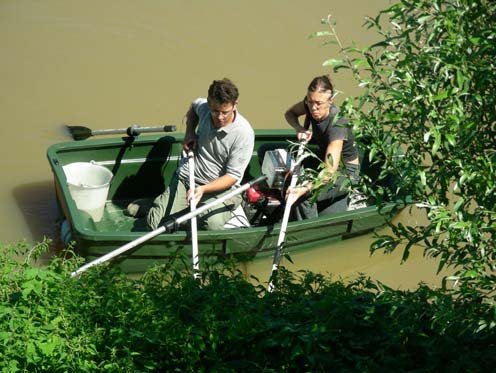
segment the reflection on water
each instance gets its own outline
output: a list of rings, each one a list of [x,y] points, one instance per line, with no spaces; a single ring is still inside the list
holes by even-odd
[[[401,262],[403,253],[400,247],[392,254],[385,255],[381,252],[377,252],[371,255],[368,249],[373,241],[373,235],[368,235],[330,244],[326,246],[300,252],[289,252],[293,264],[284,258],[281,264],[292,271],[309,270],[319,273],[331,274],[335,278],[340,278],[344,280],[351,280],[361,273],[394,288],[415,288],[421,281],[433,286],[440,286],[442,277],[449,273],[444,270],[440,275],[436,275],[438,261],[423,257],[422,248],[418,247],[413,248],[407,261],[403,265]],[[272,258],[262,258],[249,263],[244,263],[239,267],[247,276],[252,275],[262,282],[267,282],[272,265]]]
[[[4,141],[1,148],[2,176],[0,184],[0,242],[7,243],[24,239],[35,243],[46,237],[58,239],[58,215],[46,153],[47,147],[53,143],[70,140],[63,130],[63,124],[84,125],[93,129],[124,128],[133,124],[148,125],[174,124],[184,132],[183,117],[191,100],[204,95],[211,80],[228,76],[240,86],[240,110],[256,128],[282,128],[287,126],[283,117],[285,110],[304,95],[307,84],[313,76],[330,72],[320,64],[328,58],[339,58],[338,51],[331,46],[323,47],[320,39],[307,40],[308,35],[323,28],[319,21],[332,12],[344,44],[369,45],[376,37],[362,28],[363,18],[389,5],[389,0],[331,2],[324,0],[305,2],[273,0],[187,2],[183,1],[87,0],[5,0],[0,2],[0,42],[3,54],[0,63],[0,121]],[[398,286],[414,283],[421,279],[433,280],[433,264],[414,254],[406,265],[399,266],[400,255],[384,256],[378,253],[369,260],[368,249],[371,236],[355,238],[307,252],[291,254],[296,267],[347,276],[361,270]],[[336,103],[359,89],[344,73],[332,76],[337,89],[342,92]],[[264,280],[270,268],[270,260],[248,264],[246,269]]]
[[[40,237],[39,242],[46,238],[52,240],[52,250],[58,250],[61,246],[59,234],[60,216],[58,209],[54,189],[53,181],[46,181],[16,186],[13,191],[13,196],[17,203],[19,211],[21,211],[25,225],[27,226],[33,237]]]
[[[54,237],[57,233],[57,222],[54,218],[58,214],[53,182],[47,181],[45,182],[39,182],[21,185],[16,186],[13,190],[13,195],[18,205],[18,209],[22,212],[25,222],[33,236],[42,238],[45,237]]]

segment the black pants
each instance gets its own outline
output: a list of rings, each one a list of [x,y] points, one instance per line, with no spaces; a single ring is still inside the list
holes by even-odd
[[[346,175],[340,175],[332,185],[326,185],[318,194],[315,202],[312,204],[313,194],[302,197],[294,204],[293,219],[298,220],[302,220],[335,213],[343,212],[347,210],[348,206],[348,201],[349,187],[342,184],[348,179],[351,183],[351,185],[357,184],[359,177],[359,165],[347,164],[346,167]]]
[[[348,205],[348,201],[349,187],[343,187],[344,180],[349,179],[352,185],[357,184],[359,179],[359,173],[360,165],[346,164],[346,175],[340,175],[332,186],[325,186],[318,194],[316,201],[312,204],[313,195],[301,197],[293,206],[293,210],[291,220],[301,220],[329,214],[347,211]],[[282,148],[288,150],[288,143],[274,143],[272,144],[265,144],[260,147],[257,152],[260,164],[262,164],[266,151]],[[321,162],[313,157],[307,157],[303,162],[303,167],[316,170]],[[324,158],[321,154],[316,154],[321,158]]]

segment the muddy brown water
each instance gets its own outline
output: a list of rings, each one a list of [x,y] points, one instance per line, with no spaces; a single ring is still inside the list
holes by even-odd
[[[373,15],[390,3],[386,0],[333,2],[320,0],[311,1],[259,0],[242,1],[212,0],[207,2],[174,0],[108,0],[104,2],[95,0],[1,0],[0,5],[0,43],[3,49],[0,64],[0,116],[2,129],[0,198],[2,209],[0,216],[0,243],[7,244],[25,240],[29,243],[39,242],[45,237],[58,240],[57,211],[51,173],[46,157],[48,145],[70,139],[63,129],[65,124],[85,125],[93,129],[120,128],[134,124],[149,125],[173,124],[184,131],[183,116],[192,99],[206,95],[207,88],[213,79],[229,77],[240,87],[239,110],[250,120],[254,128],[285,128],[284,111],[304,95],[307,84],[314,76],[330,72],[322,63],[325,59],[340,58],[336,47],[322,45],[323,39],[308,39],[309,34],[326,28],[319,21],[331,13],[337,21],[337,29],[344,44],[369,45],[377,36],[362,27],[365,15]],[[420,249],[415,250],[406,264],[400,265],[401,253],[369,255],[368,248],[373,238],[369,235],[290,255],[295,264],[283,263],[293,269],[305,269],[351,278],[361,271],[393,287],[414,287],[421,280],[436,286],[442,277],[435,275],[436,261],[423,257]],[[268,258],[241,265],[242,270],[263,280],[269,275],[272,259]],[[359,90],[346,74],[332,76],[336,87],[341,92],[336,101]],[[405,222],[417,219],[416,213],[403,212],[398,218]]]

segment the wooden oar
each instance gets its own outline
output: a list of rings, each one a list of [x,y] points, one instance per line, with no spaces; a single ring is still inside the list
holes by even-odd
[[[94,266],[105,262],[124,253],[153,238],[164,232],[168,231],[171,232],[177,229],[178,226],[209,209],[243,192],[252,186],[261,182],[268,178],[265,176],[261,176],[232,190],[220,196],[215,200],[199,207],[193,211],[175,219],[170,220],[160,227],[127,244],[108,253],[84,265],[75,271],[71,273],[71,277],[78,277],[81,273]]]
[[[196,208],[195,187],[195,169],[194,152],[191,145],[187,153],[188,159],[189,176],[190,192],[190,210],[192,214]],[[198,248],[197,225],[197,221],[196,217],[192,217],[191,222],[192,251],[192,257],[194,277],[197,278],[199,277],[199,252]]]
[[[292,196],[288,196],[285,207],[281,224],[281,226],[277,244],[274,256],[268,287],[268,291],[271,292],[274,290],[273,278],[278,269],[283,251],[284,244],[286,232],[287,227],[292,206],[295,201]],[[299,145],[299,146],[295,162],[291,167],[292,175],[290,183],[290,188],[294,188],[296,184],[298,178],[299,170],[306,141],[302,140]]]
[[[73,139],[77,141],[86,139],[92,136],[103,135],[122,134],[126,134],[129,136],[137,136],[142,133],[165,132],[172,132],[176,131],[176,126],[172,125],[161,126],[147,127],[143,127],[136,125],[134,125],[127,128],[115,129],[111,129],[93,130],[87,127],[81,126],[66,126],[66,127]]]

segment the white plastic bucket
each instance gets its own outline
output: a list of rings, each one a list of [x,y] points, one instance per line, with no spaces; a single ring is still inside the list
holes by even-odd
[[[113,175],[111,171],[104,167],[90,162],[76,162],[64,166],[63,168],[67,181],[70,193],[75,202],[78,209],[85,211],[90,215],[95,222],[99,222],[102,219],[106,200]]]

